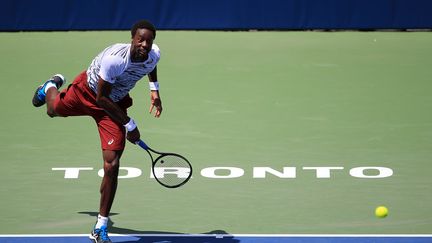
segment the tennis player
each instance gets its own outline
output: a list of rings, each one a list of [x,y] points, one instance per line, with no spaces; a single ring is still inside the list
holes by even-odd
[[[36,108],[46,104],[47,113],[50,117],[89,116],[95,120],[99,132],[103,158],[104,175],[100,189],[100,206],[97,221],[89,237],[96,243],[104,243],[111,242],[108,236],[108,225],[109,215],[116,191],[120,160],[125,147],[125,138],[134,143],[140,139],[140,133],[133,119],[127,115],[127,108],[132,105],[132,99],[129,95],[129,91],[147,74],[149,81],[151,103],[149,111],[156,117],[160,117],[162,110],[162,105],[159,93],[159,84],[157,80],[157,64],[160,58],[160,51],[157,45],[153,43],[156,36],[156,30],[153,24],[145,20],[141,20],[134,24],[131,30],[131,44],[115,44],[108,47],[98,54],[93,60],[87,70],[80,73],[68,87],[59,92],[59,88],[65,84],[66,80],[61,74],[57,74],[36,89],[32,102]]]

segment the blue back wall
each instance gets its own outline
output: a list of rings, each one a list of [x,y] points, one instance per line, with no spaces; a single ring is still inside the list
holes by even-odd
[[[432,0],[264,0],[105,0],[3,0],[0,9],[0,31],[41,30],[122,30],[129,29],[134,22],[139,19],[150,19],[158,29],[213,29],[217,30],[224,29],[236,30],[255,29],[393,29],[432,28]]]

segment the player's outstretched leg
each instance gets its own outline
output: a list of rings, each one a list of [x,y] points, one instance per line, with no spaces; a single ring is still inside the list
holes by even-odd
[[[48,89],[52,87],[56,87],[58,90],[66,81],[66,80],[63,75],[59,74],[55,74],[51,79],[47,81],[42,85],[37,88],[33,97],[32,102],[35,107],[39,107],[45,104],[46,102],[46,98]]]

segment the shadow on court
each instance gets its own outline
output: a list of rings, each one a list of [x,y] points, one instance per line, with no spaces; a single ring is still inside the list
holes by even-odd
[[[236,238],[235,240],[233,236],[225,236],[222,238],[217,238],[213,235],[210,235],[206,236],[139,236],[133,237],[137,239],[135,240],[119,241],[114,241],[112,242],[131,243],[150,243],[148,242],[155,243],[238,243],[241,241],[237,239]]]
[[[133,243],[147,243],[151,242],[166,243],[227,243],[237,243],[241,241],[231,236],[228,235],[230,234],[223,230],[216,230],[208,232],[202,233],[198,235],[188,236],[190,235],[180,232],[174,232],[152,231],[141,231],[117,227],[116,227],[114,222],[110,218],[108,225],[110,232],[111,233],[127,235],[130,235],[135,239],[131,240],[129,239],[125,241],[114,241],[112,242]],[[98,212],[78,212],[78,214],[83,214],[88,215],[92,217],[97,217]],[[118,215],[118,213],[110,213],[110,216]],[[219,238],[220,235],[223,235],[223,238]],[[162,235],[160,236],[152,236],[154,235]],[[174,236],[168,236],[172,234]]]

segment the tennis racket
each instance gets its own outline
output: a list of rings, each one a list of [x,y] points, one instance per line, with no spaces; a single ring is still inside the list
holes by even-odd
[[[185,184],[191,178],[192,174],[192,167],[189,161],[184,157],[178,154],[172,153],[165,153],[156,151],[152,149],[146,144],[141,139],[135,143],[148,152],[152,162],[152,173],[157,182],[164,186],[168,188],[176,188],[181,186]],[[151,152],[157,155],[155,160],[150,152]]]

